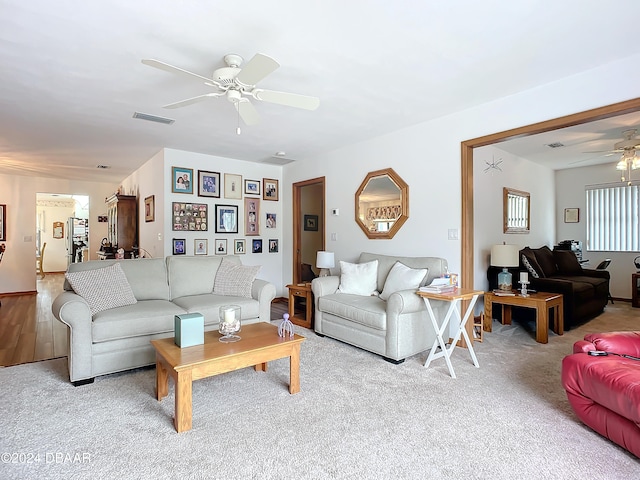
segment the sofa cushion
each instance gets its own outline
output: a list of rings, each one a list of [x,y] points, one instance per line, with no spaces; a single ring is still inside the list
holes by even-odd
[[[554,276],[558,272],[556,264],[554,259],[553,252],[546,245],[541,247],[533,250],[537,261],[540,266],[541,267],[545,277]]]
[[[520,258],[522,265],[529,273],[533,278],[544,278],[544,273],[537,260],[534,251],[530,248],[525,246],[520,252]]]
[[[377,276],[378,260],[359,264],[355,264],[343,261],[340,261],[341,272],[340,277],[340,284],[338,289],[341,293],[368,296],[373,295],[377,293]]]
[[[360,264],[376,260],[378,260],[377,290],[382,291],[389,273],[392,268],[398,261],[411,268],[427,268],[428,272],[420,286],[430,284],[434,278],[441,277],[448,271],[446,259],[439,257],[412,257],[385,255],[374,253],[362,252],[359,257],[358,262]]]
[[[570,250],[554,250],[553,253],[554,259],[558,270],[558,274],[563,275],[579,275],[583,273],[583,270],[575,254]]]
[[[230,256],[226,257],[214,256],[189,256],[180,255],[176,256],[168,256],[166,259],[169,283],[171,292],[171,299],[191,295],[195,295],[209,293],[213,291],[216,274],[222,260],[235,261],[235,263],[240,264],[239,258]]]
[[[386,330],[386,303],[377,296],[366,296],[338,293],[335,294],[323,296],[318,299],[318,309],[325,314],[330,314],[353,322],[380,330]]]
[[[262,266],[246,266],[235,263],[225,258],[221,263],[216,274],[213,289],[213,293],[220,295],[235,296],[251,298],[252,285],[261,267]]]
[[[418,269],[413,269],[405,265],[400,262],[396,262],[390,271],[386,279],[382,293],[380,294],[380,298],[386,301],[392,293],[403,290],[412,289],[416,291],[428,273],[428,268]]]
[[[115,263],[104,268],[75,272],[68,272],[64,275],[75,292],[86,300],[88,304],[92,315],[107,309],[135,304],[137,301],[129,283],[119,263]]]
[[[171,301],[189,313],[198,313],[202,314],[206,325],[219,324],[219,308],[224,305],[239,305],[241,309],[241,320],[252,319],[259,317],[260,311],[260,305],[258,301],[250,298],[235,296],[226,296],[211,293],[199,295],[188,296],[177,298]]]
[[[97,343],[139,336],[174,332],[174,315],[186,313],[184,309],[167,300],[144,300],[131,305],[108,309],[98,313],[94,316],[92,324],[92,342]]]

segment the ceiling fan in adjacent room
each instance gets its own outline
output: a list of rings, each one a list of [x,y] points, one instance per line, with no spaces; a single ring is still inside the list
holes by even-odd
[[[242,67],[243,58],[235,54],[224,55],[224,60],[227,66],[215,70],[211,78],[206,77],[154,59],[143,59],[142,63],[168,72],[182,74],[192,79],[202,81],[216,90],[212,92],[166,105],[163,108],[179,108],[216,97],[224,97],[233,104],[237,111],[238,115],[246,125],[256,125],[259,121],[259,116],[250,99],[262,101],[309,110],[315,110],[319,105],[319,99],[315,97],[297,94],[257,88],[256,85],[280,66],[275,60],[268,56],[258,53]],[[240,134],[239,124],[236,132]]]

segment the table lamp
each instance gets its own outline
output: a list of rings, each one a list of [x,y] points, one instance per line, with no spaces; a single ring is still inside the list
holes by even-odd
[[[498,286],[499,290],[503,290],[512,291],[512,274],[508,271],[508,267],[519,267],[519,247],[514,245],[501,244],[503,245],[494,245],[491,249],[491,266],[501,267],[504,269],[498,275]]]
[[[334,260],[334,252],[322,251],[317,251],[316,267],[320,269],[319,273],[319,277],[322,277],[330,275],[330,271],[329,269],[335,267]]]

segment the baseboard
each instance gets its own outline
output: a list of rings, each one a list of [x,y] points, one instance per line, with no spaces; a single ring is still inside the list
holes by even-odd
[[[15,296],[26,295],[36,295],[38,291],[24,291],[22,292],[8,292],[0,293],[0,298],[3,297]]]

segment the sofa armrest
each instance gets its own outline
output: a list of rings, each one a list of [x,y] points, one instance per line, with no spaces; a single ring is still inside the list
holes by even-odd
[[[617,332],[595,333],[589,334],[584,337],[584,342],[586,345],[582,348],[589,348],[581,351],[598,350],[640,357],[640,331],[625,331],[623,332]],[[576,347],[574,346],[574,352]]]
[[[318,277],[312,280],[311,285],[312,291],[316,300],[321,296],[330,295],[336,293],[340,283],[340,278],[337,276],[326,276],[322,277]]]
[[[610,280],[610,272],[607,270],[585,269],[582,270],[582,275],[592,277],[600,278],[604,278]]]
[[[252,285],[252,298],[259,302],[259,313],[260,321],[267,322],[271,322],[271,303],[276,295],[276,290],[274,285],[264,280],[259,279],[255,279]]]
[[[52,312],[56,319],[69,326],[69,352],[68,361],[70,380],[73,382],[93,377],[92,370],[92,318],[89,306],[85,299],[71,291],[64,291],[56,297],[52,305]]]
[[[387,308],[386,306],[387,315],[395,315],[395,316],[407,313],[414,313],[419,311],[426,310],[425,304],[422,298],[416,294],[416,289],[410,289],[408,290],[398,291],[391,294],[387,301]]]

